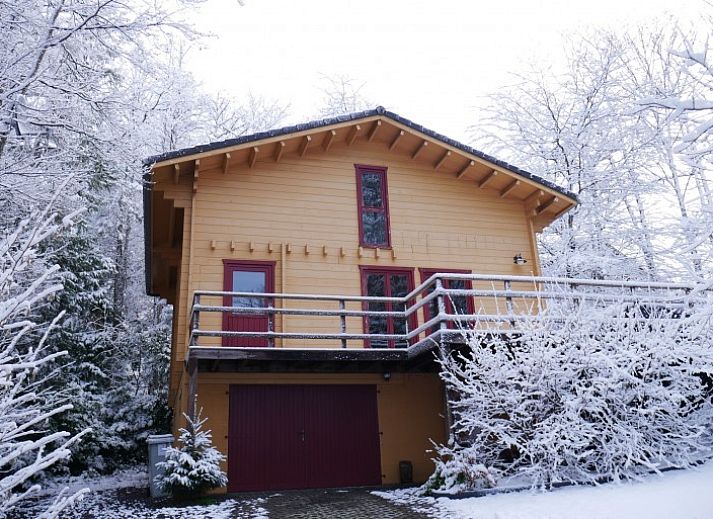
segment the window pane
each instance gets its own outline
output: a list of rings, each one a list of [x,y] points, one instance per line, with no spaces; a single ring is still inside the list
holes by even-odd
[[[361,178],[362,182],[362,203],[364,207],[377,208],[383,208],[382,187],[382,175],[374,173],[363,173]]]
[[[386,294],[385,289],[385,274],[367,274],[367,296],[383,297]]]
[[[266,275],[264,272],[244,271],[233,271],[232,276],[232,291],[237,292],[265,293],[266,289]],[[240,297],[233,297],[232,305],[235,306],[255,308],[266,307],[263,298]]]
[[[408,280],[408,276],[404,274],[391,274],[390,279],[391,297],[402,297],[408,294],[409,290]]]
[[[387,245],[387,240],[386,219],[384,213],[380,212],[373,212],[363,211],[362,217],[363,243],[369,245]]]

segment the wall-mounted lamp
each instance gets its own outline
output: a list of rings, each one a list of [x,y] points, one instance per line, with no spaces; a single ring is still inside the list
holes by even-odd
[[[391,378],[391,373],[388,371],[387,371],[383,373],[383,378],[387,383]]]
[[[513,257],[513,263],[517,265],[523,265],[527,263],[527,261],[520,252]]]

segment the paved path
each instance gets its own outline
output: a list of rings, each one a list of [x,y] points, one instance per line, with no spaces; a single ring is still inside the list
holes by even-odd
[[[260,507],[269,519],[413,519],[429,519],[434,517],[421,507],[419,511],[414,511],[408,507],[371,494],[369,490],[361,489],[312,490],[289,491],[260,494],[246,494],[234,497],[240,502],[244,497],[249,505],[237,511],[237,518],[260,517]]]

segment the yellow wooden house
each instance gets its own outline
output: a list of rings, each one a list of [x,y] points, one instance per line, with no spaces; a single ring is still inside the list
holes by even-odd
[[[439,344],[458,342],[457,322],[478,315],[495,316],[540,275],[536,234],[576,204],[576,197],[563,188],[380,108],[167,153],[146,160],[145,219],[147,293],[165,298],[174,306],[169,402],[176,418],[194,409],[194,400],[208,418],[217,447],[227,455],[228,491],[243,491],[423,482],[432,473],[431,440],[442,443],[448,435],[448,411],[436,361]]]

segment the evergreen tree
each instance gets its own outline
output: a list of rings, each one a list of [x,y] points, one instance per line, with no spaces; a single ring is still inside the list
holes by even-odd
[[[170,447],[166,450],[165,460],[157,465],[165,472],[157,477],[156,481],[163,490],[171,493],[174,497],[196,495],[206,490],[227,485],[227,477],[220,467],[220,463],[227,458],[213,446],[211,430],[202,430],[207,418],[201,418],[202,408],[196,415],[191,417],[184,414],[188,426],[180,429],[179,443],[183,446],[178,448]]]

